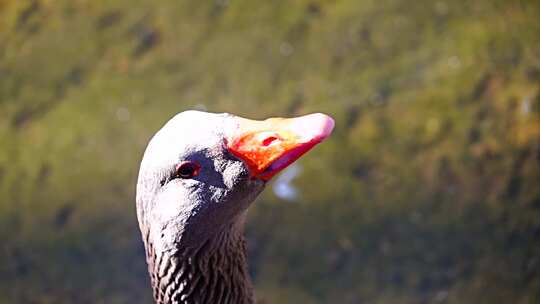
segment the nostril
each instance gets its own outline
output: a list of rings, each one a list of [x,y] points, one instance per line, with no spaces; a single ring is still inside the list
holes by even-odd
[[[278,139],[278,138],[274,136],[270,136],[263,140],[262,145],[264,146],[268,146],[274,142],[274,141]]]

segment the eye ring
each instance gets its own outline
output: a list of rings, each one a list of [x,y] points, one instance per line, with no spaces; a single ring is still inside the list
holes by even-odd
[[[200,171],[200,166],[198,163],[191,161],[184,161],[176,166],[175,172],[175,176],[176,178],[189,179],[194,177],[198,175]]]

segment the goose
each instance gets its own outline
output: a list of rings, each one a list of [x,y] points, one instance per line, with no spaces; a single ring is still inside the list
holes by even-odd
[[[136,189],[136,210],[146,254],[146,259],[155,302],[159,304],[200,303],[227,303],[240,304],[255,303],[254,292],[247,268],[246,244],[243,232],[247,209],[261,192],[269,180],[331,134],[335,120],[324,114],[318,113],[292,118],[271,118],[261,121],[248,119],[226,113],[212,113],[190,110],[175,115],[151,138],[141,161]]]

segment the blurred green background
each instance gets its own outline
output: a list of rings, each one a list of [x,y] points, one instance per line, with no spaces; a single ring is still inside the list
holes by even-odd
[[[173,114],[188,109],[228,112],[256,119],[320,112],[331,114],[338,122],[333,136],[300,161],[293,181],[281,181],[298,193],[282,197],[276,184],[270,186],[250,210],[247,232],[251,270],[258,297],[267,303],[540,303],[540,1],[370,0],[209,1],[59,0],[0,0],[0,303],[151,303],[151,294],[134,208],[134,188],[139,162],[148,139]]]

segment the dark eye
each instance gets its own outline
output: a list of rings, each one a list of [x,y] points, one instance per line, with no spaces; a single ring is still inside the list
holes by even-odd
[[[185,161],[176,166],[176,170],[175,177],[180,178],[187,179],[192,178],[198,175],[200,170],[200,165],[194,162],[190,161]]]

